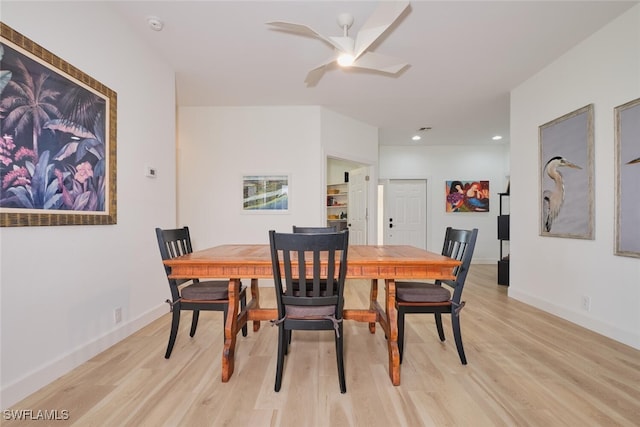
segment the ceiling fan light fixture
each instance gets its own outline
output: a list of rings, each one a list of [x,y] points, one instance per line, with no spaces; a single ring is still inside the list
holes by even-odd
[[[353,55],[347,53],[343,53],[338,56],[337,61],[340,66],[345,67],[349,67],[353,64],[355,59]]]

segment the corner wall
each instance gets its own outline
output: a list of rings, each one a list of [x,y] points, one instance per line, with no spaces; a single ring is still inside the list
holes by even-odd
[[[0,229],[0,296],[1,318],[0,358],[1,408],[6,408],[84,362],[168,311],[164,302],[168,294],[168,288],[155,239],[154,226],[175,226],[175,107],[173,70],[151,55],[146,47],[124,28],[105,2],[16,2],[2,0],[2,21],[53,53],[117,92],[117,225],[102,226],[17,227]],[[158,175],[154,180],[144,176],[146,165],[157,167]],[[115,307],[122,307],[122,323],[114,324]]]
[[[636,348],[640,349],[640,259],[614,256],[615,180],[614,108],[640,96],[640,4],[628,11],[511,92],[511,251],[509,296],[537,307]],[[538,159],[538,126],[591,103],[595,106],[595,240],[585,240],[539,236],[539,177],[541,166]],[[581,302],[584,295],[591,298],[591,311],[583,310]]]

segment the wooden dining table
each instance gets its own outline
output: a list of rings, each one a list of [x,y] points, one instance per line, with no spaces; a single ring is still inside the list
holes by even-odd
[[[369,323],[370,332],[375,333],[376,322],[381,325],[387,339],[389,375],[393,385],[400,385],[400,359],[399,355],[395,281],[399,279],[454,279],[453,271],[460,261],[412,246],[394,245],[348,245],[347,279],[368,279],[371,283],[369,308],[363,309],[343,309],[343,319]],[[229,307],[225,325],[222,358],[222,382],[228,382],[234,372],[234,357],[237,333],[248,321],[252,321],[255,333],[260,329],[260,322],[277,319],[277,309],[260,307],[258,279],[273,279],[270,247],[266,244],[229,244],[212,247],[164,261],[171,269],[170,278],[229,278]],[[243,310],[239,309],[239,298],[241,279],[250,279],[251,299]],[[385,280],[385,291],[384,308],[378,302],[378,279]]]

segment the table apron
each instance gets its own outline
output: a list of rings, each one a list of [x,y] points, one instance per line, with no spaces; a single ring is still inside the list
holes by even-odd
[[[410,279],[454,279],[451,267],[419,265],[411,266],[368,266],[350,265],[347,270],[347,279],[391,279],[395,280]],[[271,267],[231,266],[199,265],[188,264],[184,265],[176,264],[171,267],[172,271],[169,277],[174,279],[183,278],[218,278],[273,279],[273,271]]]

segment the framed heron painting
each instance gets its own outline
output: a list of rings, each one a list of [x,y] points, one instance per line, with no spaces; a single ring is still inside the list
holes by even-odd
[[[593,176],[594,162],[594,112],[593,103],[581,108],[540,126],[539,125],[540,209],[540,235],[547,236],[586,239],[594,239],[594,180]]]
[[[640,258],[640,193],[637,186],[640,182],[640,98],[634,100],[614,108],[616,163],[616,194],[615,251],[616,255]]]
[[[0,226],[104,225],[116,223],[116,93],[110,89],[6,25],[0,22]]]

